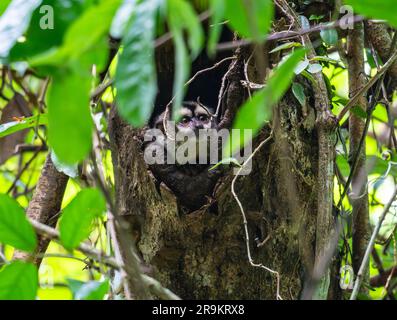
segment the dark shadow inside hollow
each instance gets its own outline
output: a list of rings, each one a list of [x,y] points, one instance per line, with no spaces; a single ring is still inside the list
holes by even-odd
[[[167,105],[171,100],[173,96],[173,86],[175,65],[174,48],[171,40],[156,49],[156,64],[157,74],[158,92],[155,103],[154,111],[148,125],[152,125],[155,118],[164,111]],[[214,69],[200,74],[186,89],[184,101],[195,101],[199,98],[200,102],[211,109],[215,109],[218,102],[218,96],[223,77],[227,71],[231,61],[230,60],[223,63]],[[200,54],[192,63],[189,80],[198,72],[204,69],[210,68],[223,59],[233,56],[233,51],[226,51],[218,53],[213,57],[209,57],[205,48]],[[228,29],[224,27],[220,41],[231,41],[233,38],[233,33]]]
[[[207,204],[211,205],[212,194],[217,181],[222,174],[222,170],[209,170],[211,166],[209,163],[203,164],[186,164],[182,165],[165,163],[166,164],[159,164],[149,165],[149,168],[159,184],[163,183],[167,187],[174,193],[183,212],[190,212],[198,209]],[[218,103],[218,98],[222,85],[222,81],[229,68],[232,59],[224,60],[226,58],[233,56],[233,52],[224,52],[212,58],[208,56],[206,50],[203,50],[201,54],[193,61],[189,79],[195,77],[186,89],[186,92],[183,100],[195,102],[197,101],[211,112],[215,113]],[[152,128],[159,125],[163,128],[162,114],[172,99],[173,95],[173,85],[175,69],[175,61],[174,50],[172,41],[168,41],[156,49],[156,63],[158,87],[158,92],[153,113],[148,126]],[[233,34],[227,29],[221,34],[221,41],[229,41],[233,38]],[[218,119],[211,118],[213,122],[212,128],[217,129]],[[224,61],[215,67],[214,67],[219,61]],[[219,162],[221,160],[218,155]]]

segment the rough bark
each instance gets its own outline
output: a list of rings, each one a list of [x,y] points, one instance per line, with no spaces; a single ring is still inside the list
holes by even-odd
[[[392,39],[388,31],[388,27],[384,24],[377,23],[369,21],[365,21],[365,32],[368,39],[384,63],[389,59],[392,47]],[[395,63],[389,68],[388,73],[391,78],[390,86],[391,92],[395,89],[397,82],[397,63]]]
[[[356,169],[353,174],[352,179],[352,192],[350,198],[353,209],[352,213],[353,219],[353,237],[352,241],[353,247],[353,268],[356,274],[358,272],[368,244],[370,236],[369,215],[369,210],[367,188],[366,151],[365,145],[359,150],[360,141],[365,129],[365,120],[350,112],[349,121],[350,149],[349,159],[351,167],[355,164],[351,163],[358,151],[359,152],[357,159]],[[347,55],[349,68],[349,88],[351,98],[364,87],[366,83],[364,68],[364,29],[362,23],[357,23],[353,30],[349,30],[348,39],[348,51]],[[367,107],[367,101],[363,94],[358,101],[356,105],[366,111]],[[368,273],[364,281],[368,280]]]
[[[154,278],[183,298],[202,299],[206,298],[245,299],[276,299],[276,278],[262,269],[253,268],[248,263],[242,217],[238,206],[230,191],[230,186],[233,175],[227,174],[219,180],[207,204],[198,210],[188,213],[180,210],[180,200],[163,184],[159,184],[153,177],[143,159],[140,137],[142,131],[131,128],[113,110],[109,120],[116,182],[116,199],[119,210],[129,221],[131,234],[145,262],[153,267]],[[303,283],[313,264],[316,228],[317,200],[316,185],[318,162],[317,133],[314,127],[314,110],[309,107],[309,113],[304,116],[299,104],[291,94],[287,94],[278,107],[274,117],[274,133],[272,143],[267,145],[255,156],[252,174],[238,178],[236,190],[247,214],[250,236],[250,243],[254,261],[260,263],[280,273],[281,279],[280,294],[283,299],[297,299],[303,287]],[[244,62],[248,57],[243,54],[239,58],[235,71],[231,72],[226,97],[226,106],[240,106],[245,96],[245,89],[240,82],[244,77]],[[256,142],[261,141],[269,135],[269,129],[264,129]],[[263,246],[257,247],[263,239],[267,239]]]
[[[54,228],[58,219],[58,214],[60,210],[64,193],[69,177],[57,170],[52,162],[50,154],[48,154],[32,199],[29,204],[26,213],[29,218]],[[41,264],[42,258],[40,254],[45,253],[50,241],[47,237],[39,236],[39,240],[38,245],[34,253],[28,254],[17,250],[14,254],[14,258],[26,260],[30,260],[38,266]]]

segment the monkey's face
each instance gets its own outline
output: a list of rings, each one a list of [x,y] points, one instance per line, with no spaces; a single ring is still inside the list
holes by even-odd
[[[206,109],[197,104],[191,106],[189,105],[183,107],[180,111],[180,120],[177,124],[177,131],[187,135],[191,135],[193,134],[198,138],[200,130],[204,129],[209,129],[214,128],[213,122],[210,114]]]

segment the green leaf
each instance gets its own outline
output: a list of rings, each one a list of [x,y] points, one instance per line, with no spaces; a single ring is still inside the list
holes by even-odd
[[[81,242],[89,236],[92,230],[92,224],[95,218],[101,216],[106,209],[106,203],[100,191],[96,189],[82,189],[76,196],[62,212],[62,213],[59,225],[60,233],[60,239],[63,246],[70,251],[77,247]]]
[[[236,158],[229,157],[224,159],[223,159],[210,168],[209,171],[215,170],[217,168],[221,165],[227,165],[232,164],[232,163],[238,167],[241,167],[241,165]]]
[[[309,65],[309,60],[305,59],[305,60],[299,62],[295,68],[294,72],[296,73],[294,74],[298,74],[297,75],[302,73]]]
[[[25,35],[26,41],[16,44],[10,53],[10,58],[12,61],[19,60],[25,60],[30,57],[40,54],[50,49],[61,45],[65,34],[68,29],[68,27],[78,19],[87,7],[87,1],[77,0],[43,0],[41,6],[34,11],[32,16],[30,25]]]
[[[354,12],[362,15],[368,18],[387,20],[392,26],[397,27],[397,16],[395,11],[396,9],[396,2],[392,0],[344,0],[345,4],[353,6]]]
[[[190,73],[190,61],[183,37],[183,30],[186,29],[188,33],[188,41],[192,58],[196,58],[202,48],[203,40],[203,32],[199,21],[191,5],[186,0],[168,0],[167,13],[168,20],[172,34],[176,51],[175,56],[175,71],[173,93],[174,97],[173,106],[173,119],[176,119],[182,102],[185,90],[185,84]]]
[[[138,1],[136,0],[124,0],[122,4],[119,7],[112,21],[112,24],[110,30],[110,35],[114,38],[118,39],[122,38],[126,30],[131,17],[136,7]]]
[[[8,6],[11,2],[11,0],[2,0],[0,3],[0,15],[2,15],[7,8]]]
[[[8,244],[18,249],[29,252],[33,252],[37,245],[37,238],[32,226],[29,222],[22,207],[13,199],[7,195],[3,194],[0,194],[0,243]]]
[[[268,81],[264,89],[259,91],[239,109],[232,129],[251,129],[254,137],[267,121],[271,119],[272,113],[272,108],[282,97],[291,84],[293,78],[295,74],[294,70],[299,61],[305,56],[305,49],[298,49],[288,56],[282,61]],[[223,158],[230,157],[248,142],[246,135],[242,135],[238,138],[233,138],[230,144],[226,142],[223,152]]]
[[[114,16],[122,0],[107,0],[100,2],[100,4],[89,9],[69,28],[65,36],[64,46],[67,48],[69,53],[76,57],[87,51],[98,43],[102,37],[108,33]],[[100,20],[98,21],[99,16]]]
[[[299,83],[295,82],[292,85],[292,91],[294,95],[297,99],[301,105],[302,106],[304,107],[306,104],[306,97],[305,95],[303,86]]]
[[[101,281],[92,281],[84,282],[72,279],[68,279],[69,286],[71,289],[75,300],[103,300],[105,295],[109,290],[109,280]]]
[[[47,125],[48,121],[47,120],[47,114],[40,114],[38,115],[26,118],[21,119],[23,120],[18,121],[8,122],[0,125],[0,138],[7,136],[11,134],[28,128],[32,128],[37,126],[40,125]]]
[[[119,58],[115,77],[117,92],[117,106],[120,113],[128,122],[134,126],[139,127],[145,124],[148,120],[151,114],[157,90],[157,85],[154,62],[154,53],[153,44],[155,28],[155,13],[158,8],[157,1],[151,0],[138,4],[131,19],[122,43],[124,48]]]
[[[173,119],[176,120],[178,116],[182,103],[183,98],[185,91],[185,82],[186,82],[190,72],[190,60],[189,60],[185,44],[184,43],[182,31],[178,29],[173,31],[174,37],[174,42],[176,49],[175,59],[176,61],[176,67],[174,79],[173,94],[174,92],[173,113]]]
[[[38,271],[36,266],[31,263],[28,263],[20,261],[15,261],[5,266],[0,272],[0,300],[35,300],[38,287]]]
[[[210,9],[211,13],[210,22],[210,27],[208,45],[208,54],[213,57],[216,52],[216,45],[218,42],[221,34],[222,26],[221,22],[224,18],[225,10],[225,0],[210,0]]]
[[[90,79],[88,74],[79,74],[75,71],[68,70],[66,72],[54,75],[53,83],[50,89],[48,101],[48,138],[50,144],[61,161],[68,164],[74,164],[84,159],[91,149],[91,136],[93,125],[89,107],[89,101]]]
[[[168,0],[167,5],[167,14],[169,21],[171,30],[181,30],[185,29],[188,34],[188,43],[191,50],[192,56],[193,59],[197,57],[203,47],[204,37],[203,31],[199,20],[193,8],[190,3],[185,0]]]
[[[70,26],[66,32],[61,46],[47,51],[28,60],[31,66],[40,66],[45,65],[56,66],[60,65],[65,66],[65,64],[79,60],[83,54],[90,52],[92,57],[94,51],[94,56],[100,56],[102,61],[103,52],[105,48],[102,44],[106,37],[111,25],[113,17],[122,0],[106,0],[97,5],[92,6],[88,9],[76,20]],[[95,64],[99,62],[90,60],[90,65]],[[100,23],[97,21],[100,16]],[[101,52],[97,52],[99,49]]]
[[[51,159],[54,165],[58,172],[64,173],[66,175],[72,178],[76,178],[78,175],[78,164],[66,164],[59,160],[60,159],[56,156],[55,152],[51,151]]]
[[[311,74],[317,73],[322,71],[322,66],[320,64],[316,63],[314,64],[309,64],[309,65],[307,69],[308,72],[313,73]]]
[[[334,29],[328,29],[326,30],[321,30],[320,35],[322,39],[326,45],[331,46],[336,45],[338,41],[338,34],[336,30]]]
[[[289,42],[282,44],[278,46],[269,52],[272,53],[288,49],[295,47],[300,47],[302,46],[301,43],[295,42]]]
[[[6,10],[0,18],[0,58],[5,58],[8,56],[9,52],[28,27],[33,12],[40,4],[42,0],[13,0],[8,6]]]
[[[231,27],[243,37],[253,39],[259,42],[264,40],[270,28],[274,13],[274,8],[273,1],[269,0],[225,0],[226,8],[225,13]]]

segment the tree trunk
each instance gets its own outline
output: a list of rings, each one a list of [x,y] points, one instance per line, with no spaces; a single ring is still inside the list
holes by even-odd
[[[263,269],[252,267],[248,261],[242,213],[231,191],[232,172],[228,172],[219,179],[206,204],[198,210],[187,212],[180,207],[181,199],[176,197],[171,190],[154,178],[143,159],[142,144],[142,130],[136,130],[127,125],[113,110],[109,118],[116,184],[117,205],[120,211],[129,221],[131,234],[144,261],[153,267],[153,276],[184,299],[276,299],[277,280],[275,275]],[[260,263],[280,274],[280,296],[284,299],[299,299],[306,278],[310,276],[314,262],[316,234],[317,204],[318,140],[315,124],[315,111],[310,106],[304,111],[292,94],[288,93],[279,104],[274,114],[272,139],[254,156],[252,174],[239,177],[235,188],[248,220],[249,243],[254,263]],[[246,96],[246,90],[239,81],[244,79],[244,63],[249,57],[243,49],[228,76],[228,86],[225,102],[228,111],[242,104]],[[162,47],[162,54],[157,54],[160,95],[167,90],[161,87],[161,83],[172,83],[172,73],[161,65],[171,64],[172,51]],[[266,126],[256,140],[256,145],[270,135],[270,128]],[[197,68],[205,68],[198,62]]]

